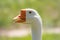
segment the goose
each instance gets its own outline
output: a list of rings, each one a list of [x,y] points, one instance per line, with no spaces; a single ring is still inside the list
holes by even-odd
[[[25,9],[21,9],[19,15],[13,18],[15,23],[23,23],[30,24],[32,26],[31,29],[32,33],[31,31],[32,35],[32,40],[42,40],[42,20],[40,16],[36,10],[35,9],[27,8]]]

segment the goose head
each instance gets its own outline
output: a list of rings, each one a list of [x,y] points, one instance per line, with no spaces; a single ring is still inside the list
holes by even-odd
[[[32,23],[36,17],[39,17],[39,15],[36,10],[32,9],[21,9],[21,10],[18,16],[14,17],[14,21],[17,23]]]
[[[32,40],[41,40],[42,38],[41,39],[42,35],[41,33],[43,32],[41,31],[42,25],[42,21],[40,16],[36,10],[32,9],[21,9],[21,10],[18,16],[15,17],[14,20],[16,23],[27,23],[32,25],[31,29],[32,33]],[[35,24],[36,24],[36,25],[35,26]]]

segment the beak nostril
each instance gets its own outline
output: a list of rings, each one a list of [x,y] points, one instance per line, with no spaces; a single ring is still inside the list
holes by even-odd
[[[22,16],[17,16],[20,17]]]

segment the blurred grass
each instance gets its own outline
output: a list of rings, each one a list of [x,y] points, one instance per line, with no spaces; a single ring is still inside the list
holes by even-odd
[[[60,34],[44,34],[42,40],[60,40]]]
[[[42,39],[43,40],[60,40],[60,34],[43,34]],[[2,40],[8,40],[6,39],[11,40],[32,40],[31,35],[29,35],[25,37],[20,37],[8,38],[2,38]],[[0,37],[0,39],[1,39],[1,38]]]

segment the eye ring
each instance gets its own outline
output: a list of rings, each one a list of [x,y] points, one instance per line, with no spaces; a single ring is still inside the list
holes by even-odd
[[[29,11],[29,15],[30,14],[33,12]]]

